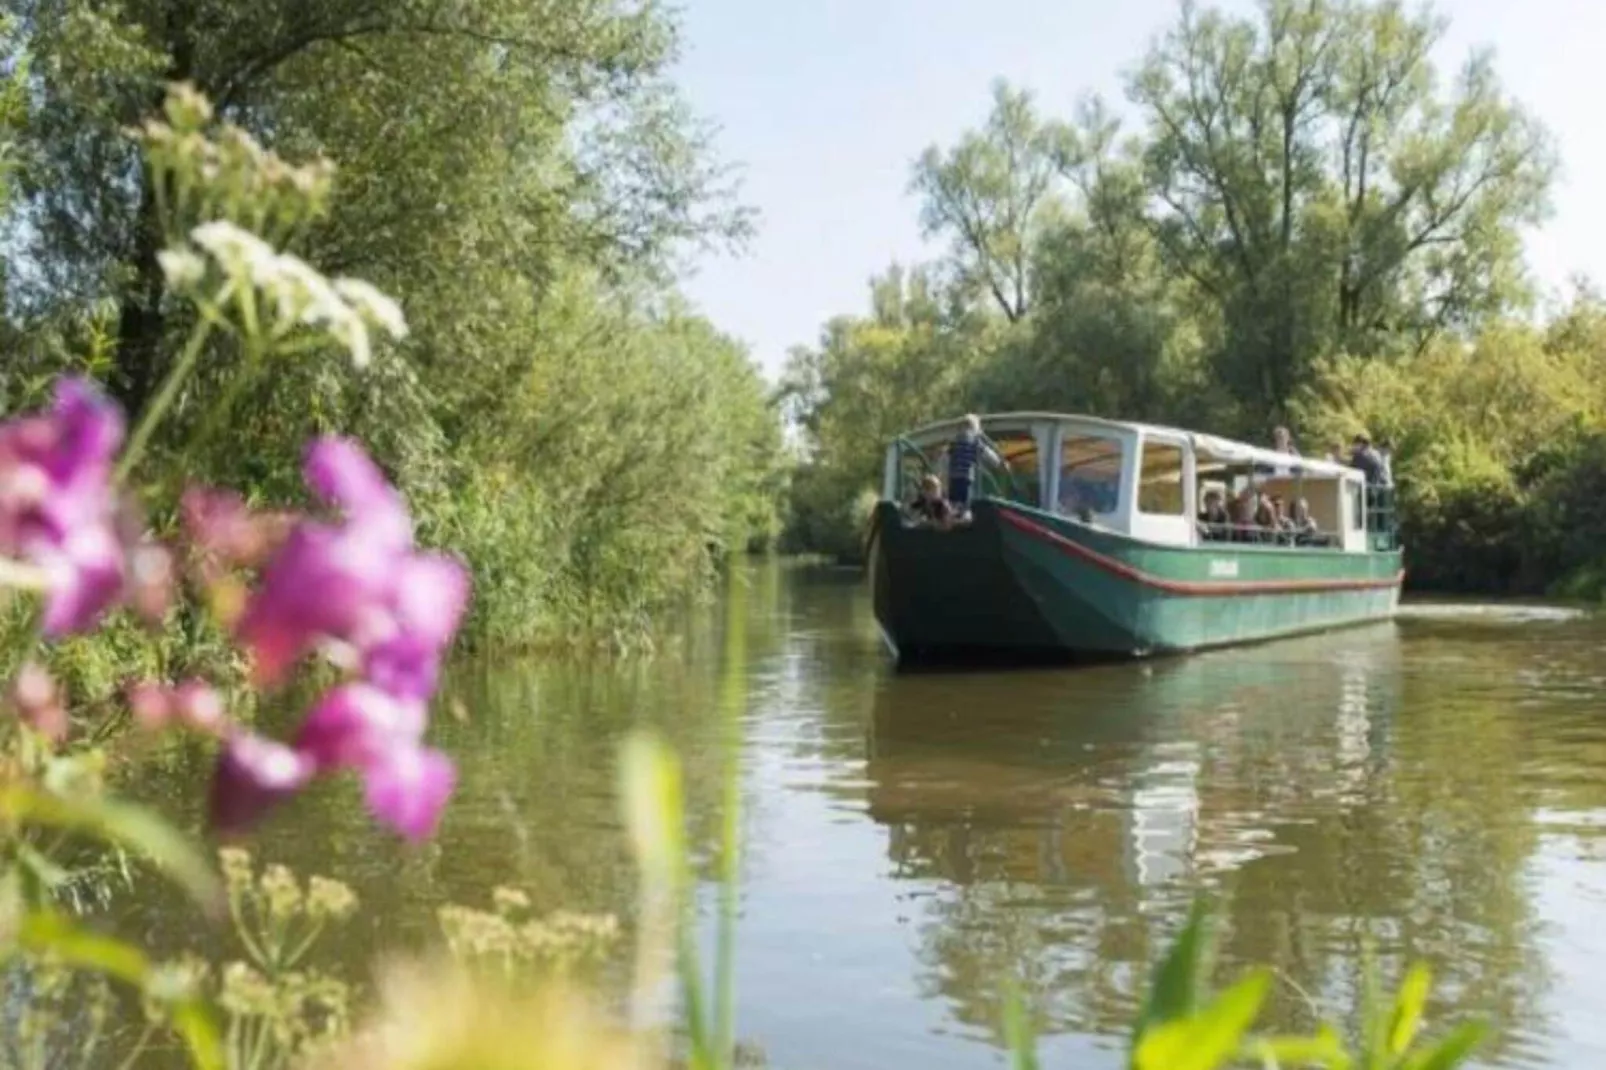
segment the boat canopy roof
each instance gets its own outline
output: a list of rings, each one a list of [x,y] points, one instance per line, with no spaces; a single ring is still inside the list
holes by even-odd
[[[1364,480],[1363,474],[1353,467],[1319,458],[1294,455],[1214,435],[1160,425],[1115,420],[1078,414],[1031,411],[978,414],[985,432],[990,428],[997,430],[1022,429],[1038,424],[1049,423],[1088,428],[1100,428],[1113,432],[1182,438],[1191,444],[1196,457],[1202,453],[1220,464],[1200,467],[1200,475],[1225,466],[1264,466],[1307,475]],[[964,425],[964,416],[923,425],[899,436],[916,443],[937,441],[958,431]]]

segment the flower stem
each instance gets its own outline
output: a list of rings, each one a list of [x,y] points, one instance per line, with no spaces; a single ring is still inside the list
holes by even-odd
[[[148,1023],[145,1027],[138,1040],[120,1065],[119,1070],[129,1070],[136,1065],[137,1059],[145,1050],[154,1031],[154,1023]]]
[[[203,315],[185,347],[163,381],[156,396],[144,412],[114,473],[114,478],[120,483],[127,478],[142,455],[152,434],[174,403],[180,387],[193,369],[213,329],[212,317]]]
[[[246,355],[240,367],[225,390],[223,395],[211,408],[198,430],[190,439],[186,450],[191,457],[204,456],[204,452],[246,389],[257,381],[263,357],[263,347],[256,337],[248,335]]]

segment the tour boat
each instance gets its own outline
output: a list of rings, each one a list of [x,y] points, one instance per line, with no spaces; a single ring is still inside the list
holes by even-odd
[[[1067,414],[1025,412],[983,416],[981,441],[992,456],[977,465],[969,509],[950,525],[916,519],[909,508],[924,475],[946,477],[947,451],[967,424],[964,418],[940,422],[899,435],[886,449],[882,493],[868,529],[867,552],[876,618],[895,659],[904,663],[974,655],[1135,657],[1219,647],[1387,619],[1396,613],[1404,572],[1389,488],[1371,486],[1355,467],[1180,429]],[[1304,498],[1315,532],[1301,536],[1243,525],[1225,528],[1200,522],[1201,505],[1212,490],[1229,502],[1248,490],[1290,504]]]

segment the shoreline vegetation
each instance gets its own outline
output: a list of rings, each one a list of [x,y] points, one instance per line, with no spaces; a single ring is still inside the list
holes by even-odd
[[[809,453],[791,472],[783,547],[858,560],[887,440],[905,428],[968,412],[1048,409],[1175,425],[1270,444],[1274,426],[1289,426],[1302,453],[1322,455],[1361,432],[1391,442],[1409,590],[1598,599],[1606,592],[1606,560],[1598,545],[1606,465],[1606,299],[1586,281],[1561,297],[1537,294],[1523,257],[1523,233],[1546,218],[1558,158],[1548,132],[1500,86],[1492,54],[1476,53],[1454,70],[1433,65],[1446,23],[1432,14],[1385,3],[1268,1],[1242,16],[1192,3],[1128,70],[1125,107],[1088,97],[1065,113],[1000,80],[985,124],[919,156],[909,179],[924,233],[947,247],[931,262],[893,266],[870,282],[867,312],[839,315],[789,358],[781,394]]]

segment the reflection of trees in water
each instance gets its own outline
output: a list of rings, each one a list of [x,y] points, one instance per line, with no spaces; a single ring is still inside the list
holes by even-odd
[[[435,909],[449,902],[488,908],[492,889],[503,884],[526,890],[537,913],[557,909],[615,913],[627,923],[633,912],[638,876],[621,826],[616,795],[618,743],[636,725],[651,724],[663,733],[684,762],[690,842],[700,857],[711,858],[719,830],[721,684],[726,654],[734,648],[744,662],[772,658],[785,622],[786,585],[764,568],[744,569],[730,580],[740,611],[729,602],[706,608],[657,659],[631,661],[540,658],[455,665],[447,691],[468,713],[460,722],[440,703],[429,738],[455,757],[461,778],[437,840],[410,850],[373,825],[354,782],[320,784],[272,817],[248,845],[265,861],[285,863],[302,874],[325,874],[349,882],[364,904],[357,916],[328,930],[320,942],[320,962],[340,964],[351,981],[366,981],[376,956],[435,939]],[[163,951],[191,946],[217,954],[229,951],[228,933],[198,926],[196,912],[170,889],[150,878],[117,903],[117,932],[142,936]],[[159,788],[163,809],[197,825],[211,767],[204,747],[179,747],[168,759],[171,768]],[[730,643],[732,626],[742,629],[740,645]]]
[[[1035,675],[889,689],[878,703],[869,770],[872,817],[886,826],[896,877],[931,885],[919,941],[926,986],[951,1004],[958,1020],[986,1027],[997,1021],[1002,979],[1025,970],[1049,1030],[1112,1034],[1125,1029],[1146,970],[1194,890],[1213,887],[1223,902],[1222,969],[1268,963],[1285,977],[1271,1014],[1283,1024],[1300,1025],[1309,1017],[1295,986],[1335,1009],[1350,1009],[1368,933],[1387,968],[1403,957],[1426,959],[1437,973],[1441,1000],[1501,1024],[1533,1023],[1548,982],[1525,872],[1536,845],[1528,714],[1513,710],[1509,681],[1524,665],[1525,651],[1479,651],[1480,668],[1457,679],[1417,670],[1393,628],[1346,633],[1092,675],[1062,673],[1057,702]]]

